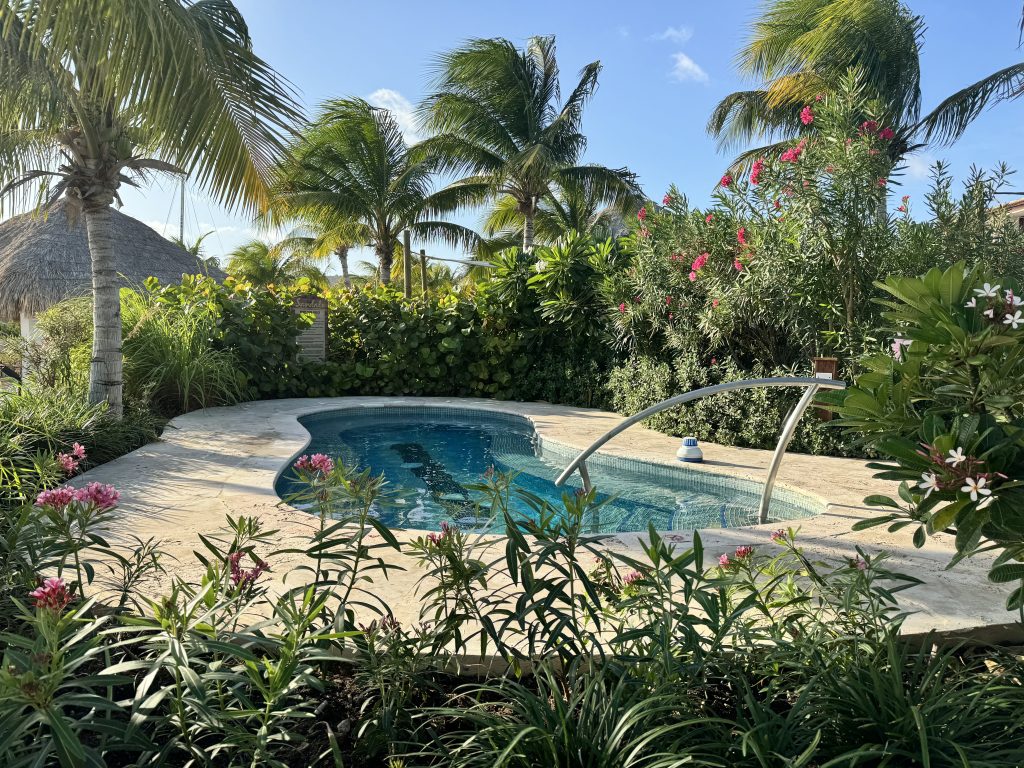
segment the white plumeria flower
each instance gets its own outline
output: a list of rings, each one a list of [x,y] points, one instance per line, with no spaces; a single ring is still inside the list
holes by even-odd
[[[949,450],[949,456],[945,460],[946,463],[955,467],[959,465],[967,459],[963,451],[962,447],[958,447],[954,450]]]
[[[939,484],[937,476],[933,473],[928,472],[921,474],[922,480],[918,485],[919,488],[925,491],[925,499],[934,491],[939,489]]]
[[[1014,294],[1013,290],[1007,290],[1005,293],[1006,301],[1014,307],[1020,306],[1024,304],[1024,300],[1019,296]]]
[[[543,272],[546,268],[547,262],[543,260],[539,260],[535,266],[535,272],[539,273]]]
[[[966,302],[964,306],[967,308],[977,308],[977,301],[976,297],[972,297]]]
[[[964,493],[969,493],[971,500],[977,502],[980,496],[987,496],[991,495],[991,490],[985,487],[987,483],[986,478],[981,477],[976,480],[972,478],[969,477],[965,478],[965,485],[959,490]]]
[[[990,318],[994,318],[994,310],[990,308],[991,309],[984,310],[983,315]]]
[[[1024,321],[1024,315],[1021,310],[1017,310],[1013,315],[1009,314],[1005,315],[1003,323],[1008,325],[1015,331]]]
[[[999,285],[992,286],[989,282],[983,284],[982,288],[978,288],[974,289],[974,293],[978,296],[990,298],[996,297],[1001,286]]]

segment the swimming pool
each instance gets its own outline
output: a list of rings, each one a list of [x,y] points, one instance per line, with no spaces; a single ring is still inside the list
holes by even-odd
[[[555,487],[554,480],[577,451],[540,438],[527,418],[513,414],[469,408],[408,406],[373,406],[322,412],[299,418],[311,437],[304,453],[324,453],[388,479],[388,500],[373,513],[390,527],[438,530],[443,520],[468,529],[501,530],[479,507],[480,493],[471,489],[490,470],[517,473],[516,485],[561,507],[561,495],[582,486],[577,475],[563,487]],[[673,466],[596,454],[587,461],[592,483],[605,503],[586,524],[591,531],[609,533],[646,530],[652,522],[658,531],[740,527],[757,523],[757,511],[762,485],[753,481]],[[773,522],[806,518],[823,511],[820,501],[791,489],[776,488],[768,518]],[[277,480],[276,491],[284,499],[296,491],[289,468]],[[517,500],[513,513],[534,516],[529,505]]]

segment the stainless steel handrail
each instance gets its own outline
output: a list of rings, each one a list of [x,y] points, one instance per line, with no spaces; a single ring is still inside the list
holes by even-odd
[[[820,389],[842,390],[846,388],[845,381],[804,377],[770,377],[766,378],[726,382],[681,394],[656,404],[626,419],[596,440],[576,457],[554,482],[559,487],[578,469],[586,491],[591,489],[590,477],[585,462],[596,450],[629,427],[662,411],[702,397],[727,391],[768,387],[802,386],[808,388],[786,420],[772,459],[759,507],[759,523],[767,522],[768,510],[780,464],[799,420]]]

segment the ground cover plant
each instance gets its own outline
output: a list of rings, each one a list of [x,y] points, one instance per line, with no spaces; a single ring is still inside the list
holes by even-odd
[[[252,518],[229,518],[224,528],[201,539],[202,578],[191,582],[173,574],[156,541],[110,544],[101,529],[117,513],[117,489],[99,484],[44,489],[4,523],[3,665],[0,669],[0,754],[5,765],[368,765],[748,766],[1007,766],[1024,760],[1017,733],[1024,724],[1024,666],[1019,655],[993,647],[964,647],[931,637],[901,638],[898,595],[917,581],[888,569],[885,556],[852,550],[846,562],[814,563],[802,553],[798,530],[778,530],[769,547],[707,553],[698,535],[686,549],[650,530],[640,551],[630,555],[609,552],[586,525],[598,509],[594,494],[567,494],[557,509],[517,488],[513,476],[482,476],[483,513],[504,518],[508,535],[489,539],[448,524],[440,531],[403,544],[371,514],[389,496],[382,480],[317,455],[300,457],[293,470],[302,482],[294,502],[310,505],[320,528],[300,546],[281,548],[279,535]],[[381,594],[387,570],[381,552],[404,549],[421,574],[419,618],[399,624]],[[480,676],[461,663],[481,650],[504,662]],[[513,519],[507,501],[514,494],[536,508],[536,520]],[[286,586],[279,565],[290,555],[298,558]],[[85,447],[55,461],[71,470]],[[155,595],[152,579],[163,574],[164,593]]]

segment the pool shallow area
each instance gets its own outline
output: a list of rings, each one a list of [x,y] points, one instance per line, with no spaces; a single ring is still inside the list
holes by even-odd
[[[577,451],[540,438],[528,418],[510,413],[469,408],[390,406],[345,408],[300,417],[300,422],[311,435],[305,453],[325,453],[388,480],[386,499],[373,513],[391,527],[438,530],[443,520],[467,529],[500,532],[502,526],[481,503],[484,494],[475,488],[490,470],[515,473],[515,485],[561,508],[563,493],[572,493],[581,486],[578,476],[564,487],[555,487],[554,480]],[[587,461],[599,502],[584,523],[589,531],[604,533],[645,531],[652,525],[660,531],[688,531],[705,528],[734,528],[756,524],[758,504],[763,486],[755,481],[675,466],[597,454]],[[807,518],[824,511],[821,501],[788,488],[776,488],[768,517],[771,523]],[[296,490],[291,472],[286,469],[277,480],[276,491],[285,500]],[[536,517],[536,509],[522,499],[512,500],[514,516]]]

